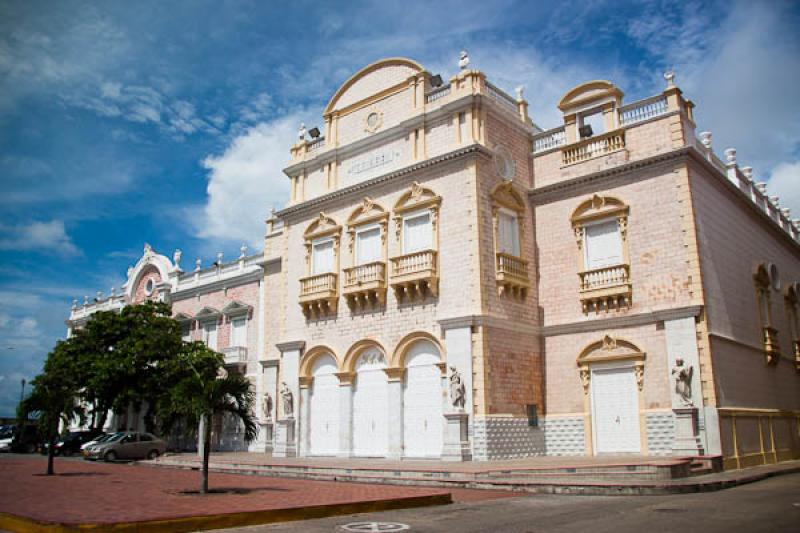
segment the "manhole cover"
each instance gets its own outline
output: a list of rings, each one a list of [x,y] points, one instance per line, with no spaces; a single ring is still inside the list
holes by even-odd
[[[358,522],[356,523],[352,523],[340,526],[341,529],[345,531],[358,532],[394,532],[398,531],[409,530],[411,526],[400,523],[376,522]]]

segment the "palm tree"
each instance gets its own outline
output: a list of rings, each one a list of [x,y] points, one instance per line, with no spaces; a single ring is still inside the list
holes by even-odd
[[[222,355],[210,349],[200,342],[186,343],[179,359],[179,365],[166,373],[168,390],[158,401],[157,413],[165,434],[181,419],[190,427],[199,427],[201,420],[205,421],[203,434],[199,436],[203,441],[202,477],[200,493],[205,494],[208,490],[208,470],[211,442],[212,426],[211,421],[217,415],[231,415],[243,423],[245,442],[251,442],[256,438],[258,429],[253,410],[255,395],[249,380],[240,374],[228,373],[224,370]]]

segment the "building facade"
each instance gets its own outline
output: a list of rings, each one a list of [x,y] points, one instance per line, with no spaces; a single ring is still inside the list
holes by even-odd
[[[130,274],[124,295],[73,309],[73,323],[104,305],[122,305],[147,295],[148,276],[187,327],[187,334],[215,345],[255,382],[262,430],[252,449],[280,455],[484,460],[542,455],[640,454],[645,455],[723,455],[729,468],[800,457],[800,341],[797,292],[800,288],[800,235],[797,225],[729,149],[723,162],[713,153],[710,133],[696,135],[692,106],[668,75],[664,93],[625,105],[621,89],[606,81],[591,81],[568,91],[558,104],[564,124],[545,132],[530,120],[521,90],[512,98],[462,60],[460,71],[446,83],[410,59],[392,58],[367,66],[344,83],[325,108],[323,127],[301,132],[285,172],[292,188],[289,204],[268,220],[263,255],[183,274],[177,263],[148,252]]]

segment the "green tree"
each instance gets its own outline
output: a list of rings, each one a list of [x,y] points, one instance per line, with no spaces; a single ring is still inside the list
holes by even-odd
[[[184,343],[184,348],[180,356],[164,367],[164,375],[170,383],[165,394],[161,395],[157,407],[157,412],[164,434],[168,433],[177,422],[183,421],[190,427],[197,427],[204,419],[203,450],[201,487],[200,492],[204,495],[208,490],[208,468],[211,444],[212,420],[217,415],[232,415],[243,423],[245,441],[250,442],[255,439],[258,430],[253,410],[255,395],[249,380],[240,374],[229,374],[224,370],[222,355],[210,349],[200,342]]]
[[[43,373],[36,376],[32,381],[33,390],[30,395],[19,404],[17,414],[21,425],[30,418],[37,420],[39,433],[48,443],[47,475],[54,475],[54,462],[55,444],[59,434],[59,427],[60,423],[67,425],[75,418],[83,420],[84,412],[80,404],[77,400],[78,394],[77,386],[67,368],[60,365],[69,362],[64,360],[63,355],[67,353],[69,346],[59,343],[49,356]]]

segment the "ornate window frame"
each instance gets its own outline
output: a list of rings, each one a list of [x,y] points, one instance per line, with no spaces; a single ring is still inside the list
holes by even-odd
[[[763,347],[766,364],[775,365],[780,359],[780,348],[777,329],[773,326],[772,301],[771,294],[776,284],[777,270],[766,263],[761,263],[756,267],[753,275],[759,330],[761,334],[761,343]]]
[[[438,293],[438,258],[439,236],[439,219],[442,197],[415,181],[407,191],[403,193],[395,204],[393,210],[393,220],[395,228],[395,239],[399,247],[400,253],[391,257],[391,283],[398,299],[417,296],[424,297],[428,292],[435,297]],[[428,210],[430,215],[432,236],[431,237],[431,250],[422,250],[407,254],[403,254],[403,227],[405,218]]]
[[[525,299],[530,285],[528,267],[529,262],[522,257],[524,253],[523,243],[525,234],[524,229],[524,218],[526,214],[526,205],[522,197],[515,189],[512,181],[506,181],[494,187],[490,194],[495,260],[495,269],[499,295],[507,294]],[[517,238],[518,236],[519,255],[508,254],[499,250],[500,234],[500,213],[504,210],[510,212],[515,216],[518,227]]]
[[[800,373],[800,282],[787,283],[784,293],[784,299],[789,327],[790,336],[792,340],[792,348],[795,366],[796,370]]]
[[[341,232],[342,228],[335,220],[321,211],[317,218],[311,222],[303,234],[305,250],[305,268],[306,276],[300,279],[300,304],[307,318],[329,314],[335,314],[338,300],[338,281]],[[312,274],[312,262],[313,246],[315,242],[324,238],[330,238],[333,243],[333,267],[331,272],[316,274]]]
[[[388,253],[387,249],[389,212],[369,197],[365,197],[356,209],[352,212],[347,221],[349,267],[342,270],[345,278],[343,291],[352,310],[374,303],[381,305],[385,304],[387,273],[387,261]],[[358,230],[376,225],[380,230],[381,250],[380,259],[363,265],[358,265],[356,259]]]
[[[570,220],[576,241],[580,296],[584,314],[594,309],[597,313],[602,309],[606,311],[615,308],[630,307],[632,303],[632,287],[630,271],[630,258],[628,232],[628,220],[630,207],[617,197],[595,195],[580,203],[571,215]],[[586,227],[593,223],[617,220],[621,244],[622,260],[620,264],[602,268],[590,270],[587,265],[585,244],[586,240]]]

